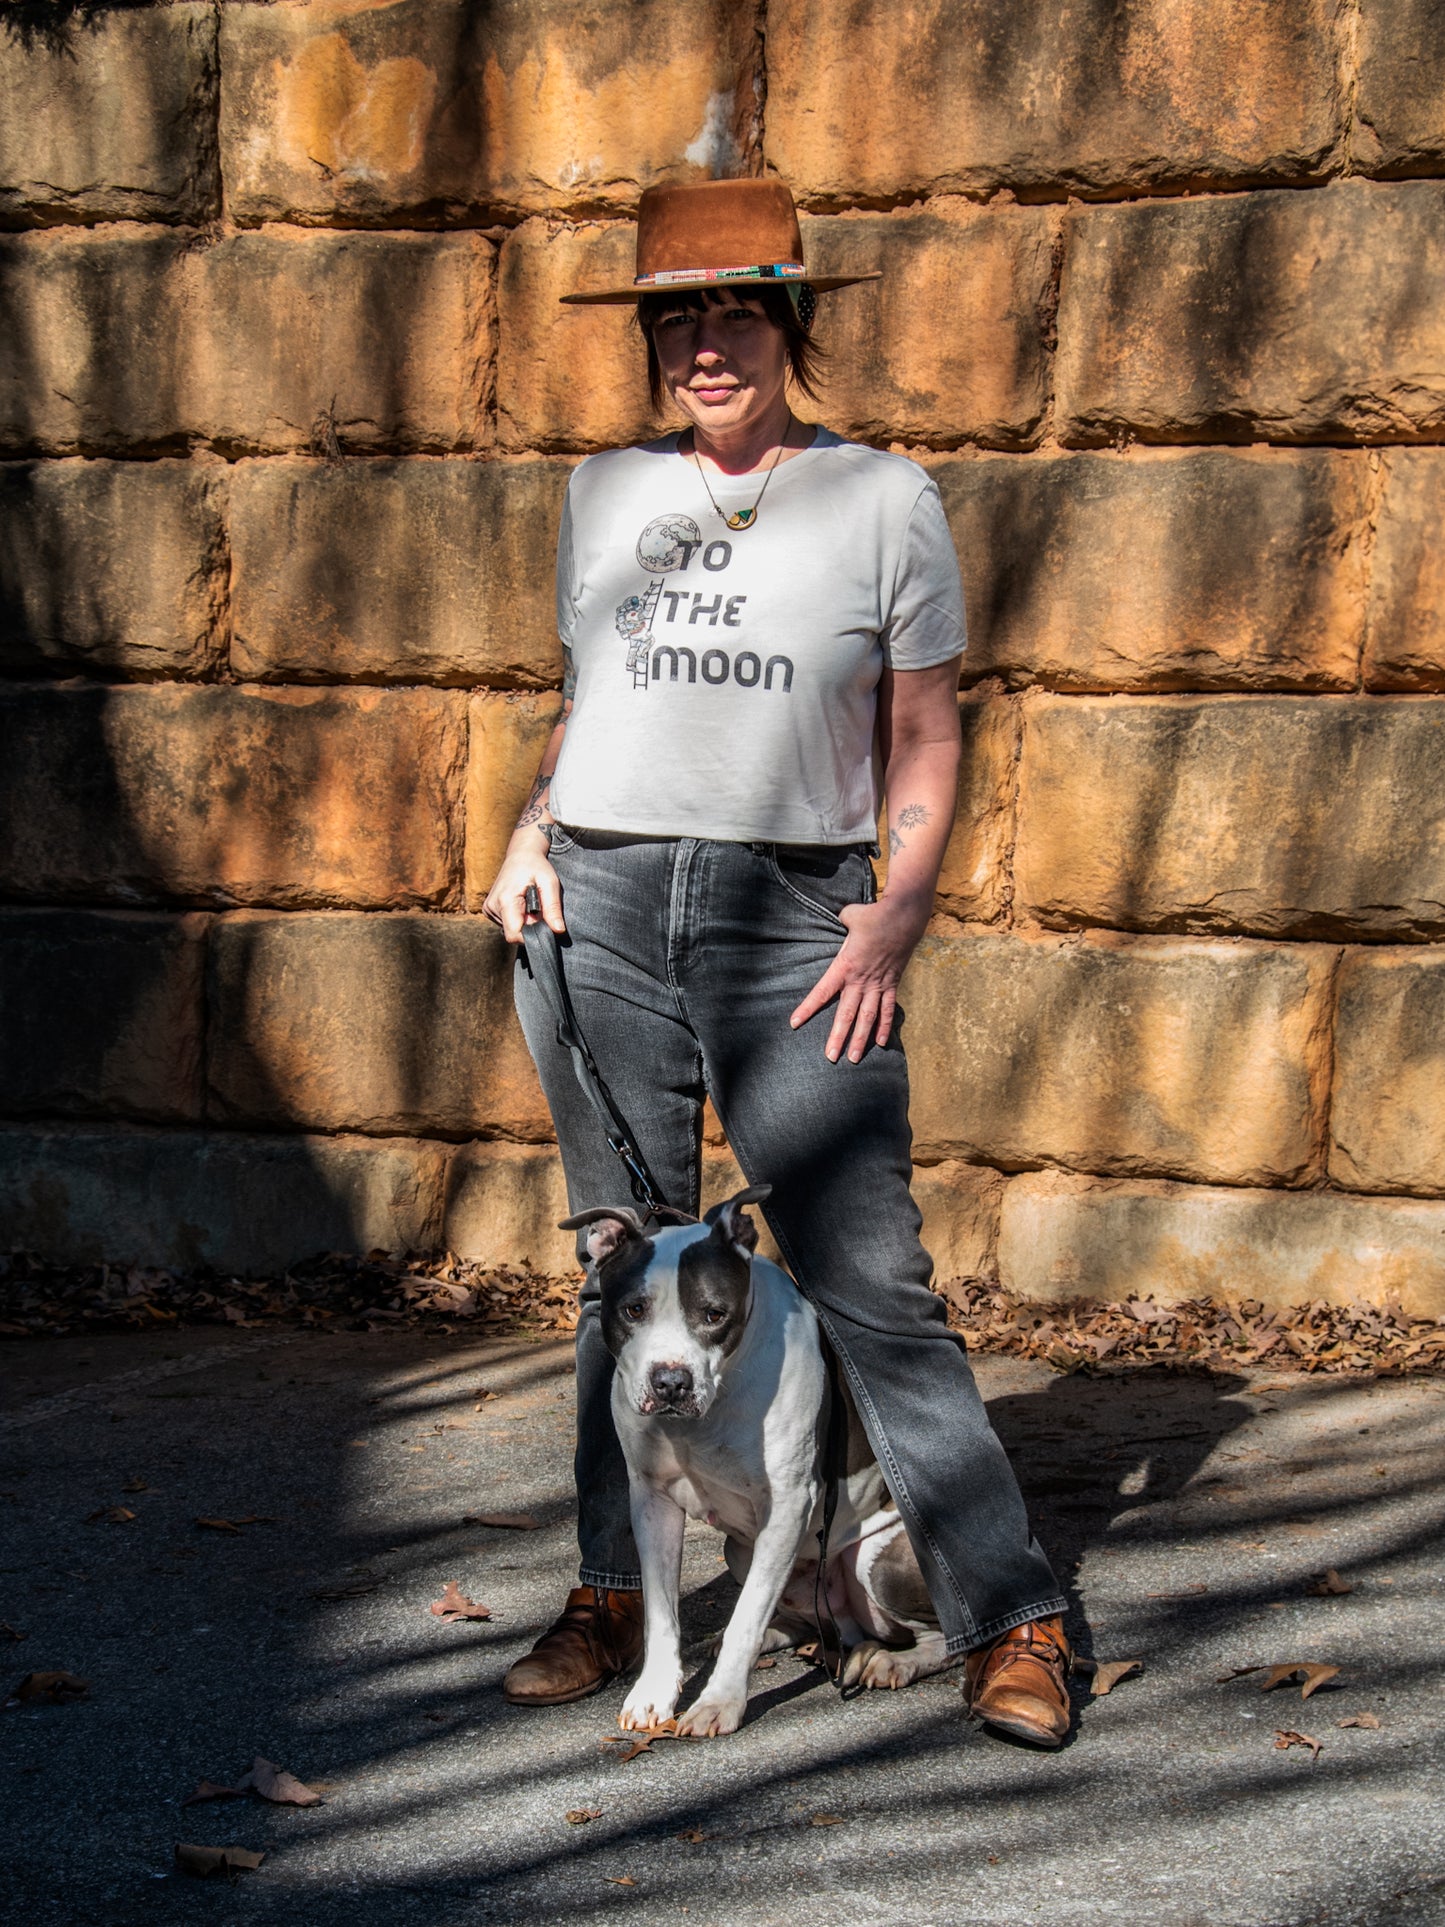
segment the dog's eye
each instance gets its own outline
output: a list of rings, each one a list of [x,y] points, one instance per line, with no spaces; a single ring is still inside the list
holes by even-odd
[[[704,1322],[710,1326],[715,1326],[725,1321],[726,1311],[716,1307],[706,1308],[703,1314]]]
[[[622,1315],[630,1322],[636,1323],[641,1321],[645,1315],[646,1308],[644,1303],[639,1301],[630,1303],[622,1307]]]

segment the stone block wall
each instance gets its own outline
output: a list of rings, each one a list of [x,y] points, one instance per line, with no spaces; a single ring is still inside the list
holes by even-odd
[[[619,312],[560,309],[560,291],[631,272],[631,208],[650,181],[776,171],[796,189],[815,267],[882,266],[886,280],[824,300],[828,424],[922,459],[938,478],[965,570],[972,638],[960,697],[968,756],[936,917],[906,985],[919,1197],[941,1280],[990,1276],[1025,1294],[1384,1298],[1445,1313],[1445,742],[1445,29],[1431,0],[1142,0],[1124,9],[1033,0],[491,0],[230,0],[108,6],[85,1],[0,15],[0,1241],[59,1257],[273,1268],[324,1248],[452,1248],[487,1261],[569,1269],[548,1118],[510,1010],[506,948],[478,911],[559,700],[550,575],[560,492],[581,453],[652,433],[639,344]],[[714,1133],[708,1190],[733,1170]]]

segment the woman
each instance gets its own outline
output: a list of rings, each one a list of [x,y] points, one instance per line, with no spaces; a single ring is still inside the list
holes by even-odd
[[[809,395],[820,354],[810,334],[815,294],[873,275],[806,280],[793,198],[781,183],[741,181],[652,189],[641,199],[635,284],[566,299],[636,304],[656,403],[670,397],[689,424],[678,436],[589,458],[571,476],[558,555],[558,611],[565,666],[563,709],[485,909],[519,943],[530,889],[566,945],[565,970],[580,1029],[667,1202],[697,1213],[703,1100],[709,1093],[748,1181],[772,1185],[766,1215],[785,1260],[820,1315],[917,1551],[951,1653],[964,1655],[969,1708],[989,1723],[1043,1746],[1058,1746],[1069,1726],[1061,1597],[931,1278],[912,1198],[906,1067],[896,1027],[896,986],[927,922],[954,812],[960,746],[957,695],[964,620],[957,565],[936,487],[919,466],[797,421],[788,382]],[[609,1408],[611,1371],[589,1279],[577,1332],[580,1580],[559,1620],[505,1680],[512,1702],[552,1705],[593,1691],[641,1658],[640,1578],[629,1525],[627,1479]],[[623,1180],[530,974],[518,971],[516,1004],[556,1125],[573,1211],[617,1200]],[[891,830],[887,890],[878,899],[870,862],[882,786]]]

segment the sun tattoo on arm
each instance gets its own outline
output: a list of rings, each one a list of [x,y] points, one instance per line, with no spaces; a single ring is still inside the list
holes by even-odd
[[[911,802],[900,809],[895,823],[889,823],[889,846],[891,855],[896,856],[904,846],[903,831],[926,825],[930,818],[930,813],[926,806]]]

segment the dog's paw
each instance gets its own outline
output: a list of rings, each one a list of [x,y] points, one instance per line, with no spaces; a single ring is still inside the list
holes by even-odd
[[[709,1689],[678,1718],[677,1729],[680,1736],[703,1737],[719,1737],[736,1731],[742,1720],[746,1706],[746,1694],[731,1696],[721,1694],[714,1696]]]
[[[870,1690],[887,1688],[893,1690],[912,1684],[919,1671],[911,1651],[890,1649],[874,1641],[864,1641],[850,1651],[843,1674],[844,1687],[858,1686]]]
[[[625,1731],[644,1731],[662,1724],[671,1719],[681,1687],[681,1675],[676,1673],[650,1677],[645,1672],[632,1687],[618,1716],[619,1726]]]

